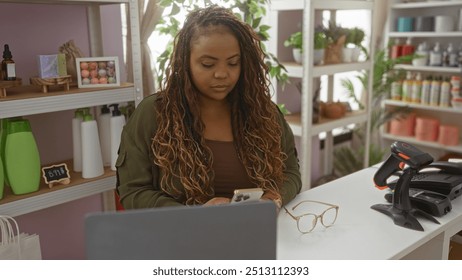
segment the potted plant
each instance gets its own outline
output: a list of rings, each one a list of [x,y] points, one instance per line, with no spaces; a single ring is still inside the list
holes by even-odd
[[[314,50],[313,59],[314,65],[317,65],[322,63],[327,45],[328,42],[326,34],[323,32],[321,28],[317,28],[315,31],[314,36]]]
[[[291,34],[284,42],[284,46],[288,47],[292,47],[293,56],[295,61],[300,64],[302,63],[302,48],[303,42],[302,38],[302,34],[301,30]]]
[[[348,29],[340,26],[331,21],[330,20],[327,27],[323,27],[322,29],[325,35],[326,35],[327,45],[325,53],[324,62],[326,64],[332,64],[339,63],[343,61],[342,56],[342,50],[345,44],[346,38],[348,33]]]
[[[344,62],[356,62],[360,59],[359,58],[361,51],[365,49],[362,45],[362,43],[365,37],[365,32],[361,28],[355,27],[354,28],[348,29],[348,30],[345,42],[344,55]]]

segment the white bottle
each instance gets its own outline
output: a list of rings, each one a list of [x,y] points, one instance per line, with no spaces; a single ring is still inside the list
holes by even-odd
[[[103,165],[107,167],[111,166],[111,146],[110,121],[111,115],[109,107],[106,105],[101,106],[101,113],[97,119],[98,129],[101,147],[102,156],[103,160]]]
[[[74,114],[74,118],[72,120],[72,129],[73,151],[73,168],[74,172],[82,172],[82,155],[81,132],[81,124],[83,120],[83,109],[77,109]]]
[[[444,107],[449,107],[450,103],[450,93],[451,85],[449,79],[445,79],[441,84],[440,97],[439,106]]]
[[[432,78],[431,77],[427,77],[422,83],[421,96],[421,104],[425,105],[429,105],[430,104],[431,86],[432,82]]]
[[[412,65],[417,66],[426,66],[428,63],[429,53],[427,49],[427,45],[426,42],[422,42],[424,43],[419,44],[417,49],[415,53],[415,57],[412,60]]]
[[[457,67],[458,65],[458,54],[454,47],[452,43],[449,43],[447,50],[448,56],[448,66],[451,67]]]
[[[111,169],[116,172],[116,168],[115,164],[118,156],[118,151],[120,144],[121,138],[121,134],[124,126],[126,122],[125,117],[120,111],[118,107],[120,105],[116,104],[111,104],[110,107],[113,107],[112,113],[112,117],[110,118],[111,148]]]
[[[440,48],[440,43],[438,42],[436,42],[434,47],[432,51],[430,52],[429,65],[432,66],[442,66],[443,62],[443,55]]]
[[[439,98],[441,86],[441,83],[439,79],[438,78],[434,78],[431,85],[430,100],[430,106],[439,106]]]
[[[98,132],[97,122],[94,120],[92,115],[89,113],[84,115],[83,123],[81,123],[82,153],[82,178],[92,178],[100,176],[104,174],[104,170]]]

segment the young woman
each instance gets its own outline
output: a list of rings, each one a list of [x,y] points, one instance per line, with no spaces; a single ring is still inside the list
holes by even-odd
[[[142,100],[124,128],[117,163],[118,191],[122,205],[127,209],[182,205],[215,205],[229,202],[235,189],[259,187],[264,190],[263,199],[273,200],[279,207],[294,198],[301,188],[299,165],[292,132],[278,108],[270,99],[268,71],[258,37],[251,27],[242,22],[227,9],[215,6],[193,11],[189,14],[182,29],[177,35],[167,74],[165,88]]]

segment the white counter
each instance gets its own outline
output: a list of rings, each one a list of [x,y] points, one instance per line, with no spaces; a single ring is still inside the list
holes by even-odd
[[[379,259],[400,259],[404,258],[417,259],[448,259],[450,238],[462,229],[462,197],[452,200],[452,211],[441,217],[436,217],[440,224],[434,223],[424,218],[417,217],[425,231],[417,231],[395,225],[391,217],[370,208],[374,204],[387,203],[384,196],[388,190],[381,191],[374,186],[372,178],[378,168],[371,167],[301,193],[286,207],[290,210],[293,205],[303,200],[315,200],[340,205],[337,222],[331,228],[324,228],[319,221],[315,229],[310,233],[302,234],[298,231],[296,222],[282,208],[278,217],[278,230],[277,259],[307,259],[328,260],[347,259],[356,260]]]

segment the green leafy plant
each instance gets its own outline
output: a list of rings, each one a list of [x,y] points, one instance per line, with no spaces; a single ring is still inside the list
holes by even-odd
[[[320,31],[321,31],[326,35],[326,39],[328,44],[333,44],[337,42],[338,40],[344,36],[347,37],[349,31],[348,28],[345,28],[339,25],[330,20],[327,26],[320,27]]]
[[[390,120],[403,117],[410,111],[406,107],[393,111],[388,111],[381,107],[382,101],[388,98],[392,83],[403,78],[405,74],[403,70],[396,70],[395,65],[410,61],[413,56],[403,56],[396,59],[392,59],[388,58],[388,47],[377,51],[374,57],[372,83],[372,91],[371,96],[372,100],[370,134],[371,132],[371,140],[369,148],[369,158],[368,167],[382,161],[384,156],[388,150],[381,147],[379,129]],[[336,176],[343,176],[362,169],[364,165],[365,141],[366,126],[359,126],[353,130],[352,147],[344,146],[334,149],[334,172]],[[341,82],[343,87],[347,90],[347,94],[357,103],[360,109],[364,109],[365,105],[358,100],[355,91],[354,83],[352,79],[343,79]],[[369,74],[366,70],[354,77],[360,81],[363,91],[367,90],[368,86]]]
[[[328,43],[328,39],[325,33],[321,31],[315,31],[314,36],[314,49],[317,50],[326,48]]]
[[[284,46],[288,47],[292,47],[298,49],[302,49],[303,43],[303,39],[301,30],[291,34],[284,42]]]
[[[159,5],[169,12],[159,23],[156,28],[159,33],[170,37],[170,42],[164,52],[157,59],[158,64],[157,69],[157,80],[160,85],[164,79],[166,67],[173,49],[173,39],[182,26],[181,22],[176,17],[182,12],[189,12],[198,8],[214,4],[219,4],[232,10],[235,15],[250,25],[260,37],[263,43],[269,40],[269,32],[270,26],[262,23],[263,18],[266,14],[266,8],[270,0],[224,0],[220,1],[206,0],[199,0],[195,1],[189,0],[160,0]],[[265,54],[265,62],[269,67],[269,74],[274,78],[281,82],[283,86],[288,81],[287,69],[279,62],[276,56],[267,51],[265,45],[262,44]]]
[[[346,44],[350,44],[359,47],[363,47],[362,44],[362,43],[364,40],[365,36],[365,32],[363,29],[356,27],[352,28],[346,30],[348,30],[346,38]]]

